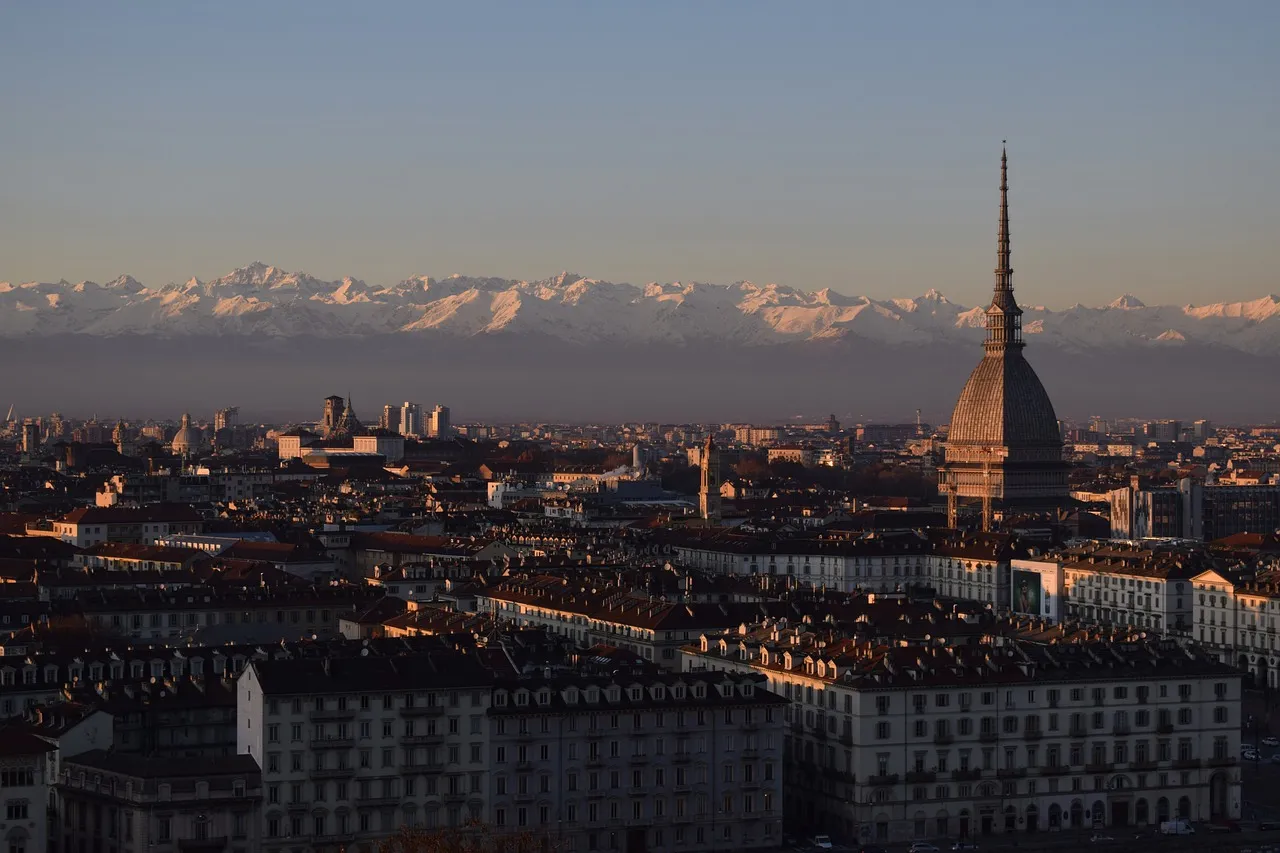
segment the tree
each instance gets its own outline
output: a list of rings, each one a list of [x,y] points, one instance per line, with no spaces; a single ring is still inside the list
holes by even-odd
[[[429,828],[402,826],[396,834],[379,843],[378,853],[553,853],[560,845],[548,835],[525,830],[507,831],[478,822],[472,822],[459,827]]]

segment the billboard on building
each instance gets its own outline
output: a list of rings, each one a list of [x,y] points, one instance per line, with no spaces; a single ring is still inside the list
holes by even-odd
[[[1041,616],[1043,608],[1043,588],[1040,574],[1032,571],[1016,569],[1012,573],[1012,608],[1015,613],[1026,615]]]
[[[1012,562],[1010,575],[1009,596],[1010,609],[1016,614],[1061,621],[1061,593],[1063,586],[1063,570],[1059,563],[1042,559],[1017,559]]]

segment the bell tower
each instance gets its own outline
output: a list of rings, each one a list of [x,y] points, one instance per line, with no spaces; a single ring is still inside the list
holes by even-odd
[[[707,521],[709,525],[719,521],[721,517],[721,496],[720,491],[721,483],[720,454],[712,436],[708,436],[703,448],[701,463],[701,483],[699,495],[699,506],[701,518]]]

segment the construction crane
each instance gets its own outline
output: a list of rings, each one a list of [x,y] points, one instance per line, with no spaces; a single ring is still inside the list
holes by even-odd
[[[12,404],[9,408],[5,419],[6,423],[12,423],[14,419],[14,415],[15,409],[16,404]]]

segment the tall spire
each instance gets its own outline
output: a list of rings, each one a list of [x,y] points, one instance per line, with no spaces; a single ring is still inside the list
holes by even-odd
[[[1021,310],[1014,299],[1011,260],[1011,248],[1008,207],[1008,184],[1007,147],[1002,147],[998,247],[993,300],[986,313],[987,340],[985,345],[988,350],[1001,350],[1011,347],[1021,347]]]
[[[998,245],[998,266],[996,270],[996,276],[995,287],[997,291],[1004,290],[1012,291],[1012,276],[1008,200],[1007,148],[1002,146],[1001,169],[1001,191],[1000,214]]]

